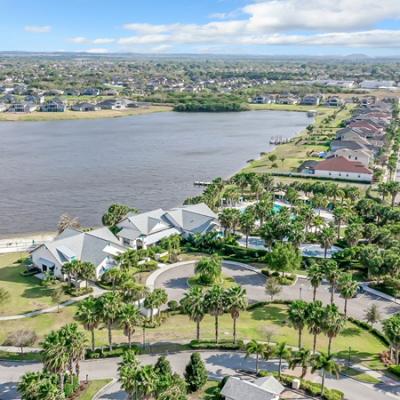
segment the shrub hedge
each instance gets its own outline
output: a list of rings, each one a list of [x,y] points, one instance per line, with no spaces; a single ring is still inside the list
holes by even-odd
[[[300,380],[300,388],[305,391],[305,393],[309,395],[314,397],[316,396],[320,396],[322,387],[321,384],[313,382],[306,380]],[[286,386],[291,387],[293,380],[297,378],[287,375],[283,374],[278,378],[278,373],[276,372],[262,371],[258,374],[261,376],[267,376],[271,375],[280,380],[282,384]],[[325,387],[324,392],[323,399],[328,400],[344,400],[344,393],[338,390],[334,389],[329,389]]]
[[[400,365],[392,365],[388,367],[388,371],[400,378]]]
[[[216,343],[213,341],[202,341],[192,340],[189,344],[190,348],[194,349],[213,350],[240,350],[245,348],[244,344],[242,340],[238,340],[236,344],[233,343],[229,341],[225,341],[223,340],[218,343]]]
[[[86,352],[85,358],[88,359],[92,359],[109,358],[122,356],[122,355],[125,351],[129,349],[129,348],[128,344],[121,344],[119,345],[114,345],[112,350],[110,351],[108,347],[106,348],[96,348],[93,352],[91,349],[87,349]],[[140,353],[140,348],[138,345],[132,344],[131,349],[135,351],[137,354]]]

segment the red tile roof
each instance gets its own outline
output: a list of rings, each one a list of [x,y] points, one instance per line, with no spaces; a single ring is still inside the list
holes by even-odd
[[[318,163],[318,164],[313,167],[314,170],[345,172],[359,173],[368,174],[372,174],[372,171],[365,167],[361,162],[357,161],[350,161],[344,157],[340,156],[339,157],[335,157],[327,159]]]

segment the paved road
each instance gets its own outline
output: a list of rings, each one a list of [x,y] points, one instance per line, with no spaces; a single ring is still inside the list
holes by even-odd
[[[254,359],[250,358],[245,358],[243,353],[233,352],[209,351],[203,351],[201,354],[206,364],[207,369],[211,377],[219,379],[227,375],[237,375],[239,370],[254,371],[255,365]],[[350,400],[364,400],[368,399],[379,400],[391,400],[400,395],[400,384],[393,387],[385,387],[363,384],[348,378],[342,377],[338,380],[332,379],[327,379],[327,386],[338,388],[346,393],[346,398]],[[0,362],[0,400],[13,400],[20,399],[16,390],[16,383],[25,372],[39,370],[41,369],[41,363],[20,363]],[[88,375],[89,379],[117,378],[117,371],[119,359],[113,358],[114,359],[94,360],[82,362],[81,369],[82,377]],[[182,374],[191,354],[190,352],[180,352],[167,355],[172,367],[177,373]],[[126,395],[120,388],[119,384],[115,383],[107,389],[107,391],[99,397],[103,400],[111,400],[126,399]],[[274,360],[266,362],[261,362],[260,367],[264,369],[272,370],[277,370],[277,362]],[[159,355],[145,355],[140,357],[141,361],[147,364],[154,363]],[[389,390],[394,394],[386,394],[381,389]],[[315,381],[319,381],[319,377],[315,377]]]
[[[268,300],[269,298],[265,293],[264,289],[266,278],[262,275],[240,264],[223,263],[223,274],[234,278],[236,282],[246,288],[248,297],[250,302],[256,302]],[[194,262],[189,262],[186,264],[177,266],[176,268],[170,269],[159,275],[155,282],[155,287],[162,287],[166,289],[168,293],[169,299],[178,300],[182,297],[188,286],[187,282],[188,278],[194,275]],[[390,317],[395,313],[400,312],[400,305],[367,293],[363,293],[348,302],[348,315],[358,319],[364,319],[366,310],[371,304],[375,303],[379,308],[382,318]],[[283,286],[282,291],[277,298],[294,300],[301,298],[308,301],[312,301],[313,290],[307,279],[300,277],[294,286]],[[318,288],[316,298],[327,304],[330,302],[330,296],[329,285],[325,283]],[[343,309],[344,305],[344,300],[337,294],[335,294],[335,301],[337,305]]]

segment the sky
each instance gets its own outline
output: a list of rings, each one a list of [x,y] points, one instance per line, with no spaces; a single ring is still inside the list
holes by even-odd
[[[60,0],[20,0],[16,1],[0,0],[0,51],[32,51],[39,52],[58,51],[100,53],[173,53],[268,55],[345,55],[359,53],[375,56],[400,56],[400,0],[139,0]]]

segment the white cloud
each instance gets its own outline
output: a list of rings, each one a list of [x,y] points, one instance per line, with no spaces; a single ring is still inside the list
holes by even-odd
[[[189,49],[230,48],[241,48],[249,52],[252,46],[275,45],[365,47],[400,48],[400,30],[379,29],[378,24],[386,19],[400,20],[400,0],[249,0],[249,4],[239,10],[211,15],[213,21],[203,24],[190,24],[176,23],[170,24],[128,23],[122,26],[126,31],[132,31],[131,35],[115,39],[101,38],[92,40],[82,37],[71,38],[74,43],[83,44],[110,44],[115,42],[125,50],[150,47],[148,51],[156,50],[169,51],[171,47],[184,46]]]
[[[108,38],[97,38],[92,41],[93,44],[109,44],[114,42],[115,40],[116,39]]]
[[[26,32],[35,33],[48,33],[51,31],[52,27],[48,25],[43,26],[33,25],[28,25],[24,27],[24,29]]]
[[[85,50],[85,52],[89,53],[100,54],[105,54],[109,52],[109,50],[105,48],[93,48]]]
[[[152,53],[162,53],[167,52],[171,50],[173,46],[164,44],[165,45],[161,45],[151,48],[150,51]]]
[[[73,37],[68,40],[70,41],[77,44],[83,44],[90,43],[89,39],[85,38],[86,37],[76,36],[78,37]]]
[[[243,8],[243,12],[249,15],[248,26],[249,30],[258,31],[262,30],[269,31],[304,29],[327,31],[344,30],[353,30],[371,27],[376,23],[386,18],[396,19],[400,18],[400,2],[397,0],[326,0],[283,0],[279,1],[275,0],[263,1],[248,5]]]
[[[108,38],[100,38],[94,39],[92,40],[85,37],[79,36],[75,37],[73,37],[68,40],[71,42],[77,44],[93,44],[97,45],[102,44],[110,44],[116,41],[114,40],[116,39]]]

